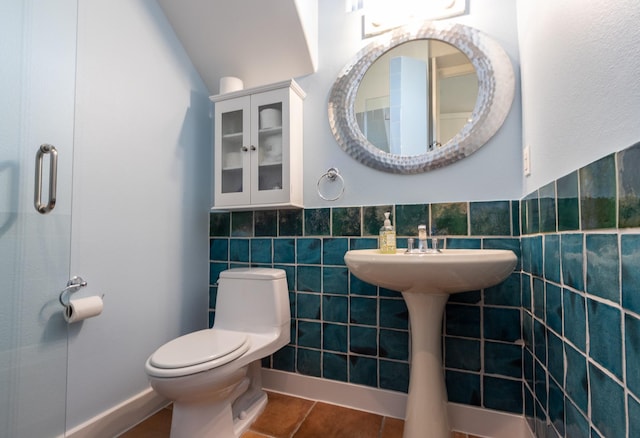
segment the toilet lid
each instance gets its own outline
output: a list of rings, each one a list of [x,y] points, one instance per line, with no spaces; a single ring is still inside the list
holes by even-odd
[[[248,337],[246,333],[212,329],[205,329],[182,336],[167,343],[158,349],[150,358],[150,364],[158,368],[171,369],[188,367],[216,360],[218,366],[228,362],[243,354],[247,348],[242,348],[247,342]]]

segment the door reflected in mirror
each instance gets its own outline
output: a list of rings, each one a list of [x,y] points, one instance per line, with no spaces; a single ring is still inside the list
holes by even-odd
[[[475,69],[467,56],[455,47],[442,41],[433,39],[422,39],[401,44],[384,53],[368,68],[358,88],[355,103],[356,120],[361,131],[370,143],[384,152],[406,156],[420,155],[441,147],[454,137],[470,120],[478,97],[478,79]]]

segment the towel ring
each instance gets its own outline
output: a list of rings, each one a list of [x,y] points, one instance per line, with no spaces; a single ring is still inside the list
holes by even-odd
[[[327,170],[327,172],[320,177],[317,183],[317,191],[319,196],[324,200],[330,201],[334,201],[340,198],[344,192],[345,188],[345,182],[343,178],[340,174],[338,168],[332,167]],[[334,197],[328,197],[322,194],[320,187],[321,181],[326,178],[330,182],[335,182],[337,178],[340,180],[341,186],[339,193]]]

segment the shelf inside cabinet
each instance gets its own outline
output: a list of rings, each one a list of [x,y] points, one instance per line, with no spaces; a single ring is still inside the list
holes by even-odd
[[[282,126],[276,126],[278,127],[260,128],[258,133],[267,135],[276,134],[281,134],[282,132]]]
[[[282,161],[266,161],[259,164],[259,167],[263,168],[266,167],[282,166]]]
[[[242,139],[243,133],[244,132],[235,132],[231,133],[227,133],[222,135],[222,138],[225,139]]]

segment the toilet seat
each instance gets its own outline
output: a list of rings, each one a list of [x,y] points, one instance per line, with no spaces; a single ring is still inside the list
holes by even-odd
[[[162,346],[151,355],[147,361],[147,371],[158,377],[173,377],[192,374],[221,366],[230,362],[243,355],[250,347],[249,337],[246,333],[215,329],[205,329],[182,336],[173,340]]]

